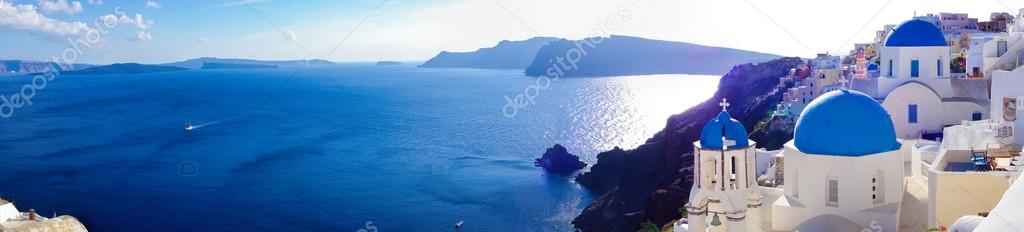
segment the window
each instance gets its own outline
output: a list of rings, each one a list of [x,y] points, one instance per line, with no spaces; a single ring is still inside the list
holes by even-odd
[[[872,181],[872,200],[875,205],[881,204],[885,202],[884,193],[885,195],[884,188],[884,176],[882,170],[876,170],[874,177],[871,181]]]
[[[828,179],[828,192],[829,192],[827,205],[830,206],[834,207],[838,206],[838,198],[839,200],[838,193],[839,195],[838,186],[838,181],[835,177]]]
[[[978,121],[982,120],[983,115],[981,114],[983,113],[979,112],[976,111],[972,113],[972,121]]]
[[[937,76],[941,77],[943,74],[942,70],[943,66],[942,59],[938,59],[936,65],[937,63]]]
[[[912,104],[908,105],[908,123],[912,124],[916,124],[918,121],[918,106],[915,104]]]
[[[737,163],[737,159],[734,155],[732,158],[731,156],[731,165],[732,167],[729,181],[730,189],[736,189],[738,188],[737,181],[737,169],[738,165]]]
[[[891,77],[893,76],[893,73],[894,63],[892,59],[889,60],[888,69],[888,76]]]
[[[794,198],[799,198],[799,170],[794,170],[793,175],[792,186],[793,184],[793,192],[792,194]],[[787,181],[789,180],[784,180]]]
[[[915,77],[915,78],[920,76],[919,70],[920,66],[920,64],[919,60],[912,60],[911,63],[911,77]]]

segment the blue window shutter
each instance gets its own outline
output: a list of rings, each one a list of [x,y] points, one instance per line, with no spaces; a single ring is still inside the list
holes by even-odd
[[[915,104],[910,104],[908,107],[908,123],[915,124],[918,122],[918,106]]]
[[[920,75],[919,71],[920,65],[920,64],[919,60],[912,60],[911,63],[911,77],[919,77]]]

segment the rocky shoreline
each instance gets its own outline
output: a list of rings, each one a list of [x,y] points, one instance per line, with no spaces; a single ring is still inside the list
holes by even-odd
[[[631,150],[615,149],[597,154],[598,162],[591,167],[590,171],[576,177],[576,181],[599,196],[572,222],[575,227],[584,231],[637,231],[643,223],[650,222],[660,226],[681,217],[679,210],[686,203],[692,183],[692,143],[698,139],[700,130],[704,123],[721,111],[717,103],[726,97],[732,105],[728,109],[747,128],[755,128],[782,99],[782,91],[777,91],[781,77],[786,76],[790,70],[803,63],[803,59],[792,57],[778,59],[762,63],[737,65],[721,78],[718,89],[712,98],[679,114],[671,116],[667,121],[666,127],[640,146]],[[751,134],[768,134],[755,131]]]

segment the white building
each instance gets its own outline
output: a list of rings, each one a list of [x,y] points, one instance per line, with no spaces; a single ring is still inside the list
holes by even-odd
[[[689,200],[686,206],[689,221],[688,225],[676,224],[675,231],[718,231],[739,232],[763,230],[760,214],[763,196],[758,190],[756,176],[757,171],[755,143],[748,139],[746,130],[740,122],[731,118],[725,109],[729,104],[723,99],[723,111],[703,127],[700,141],[694,142],[694,178]]]
[[[883,107],[889,112],[895,127],[896,135],[901,138],[920,138],[923,133],[940,133],[943,126],[957,124],[963,120],[987,118],[988,92],[987,83],[982,80],[955,79],[950,77],[950,49],[941,31],[933,23],[915,19],[903,23],[890,34],[880,51],[880,78],[854,81],[853,88],[861,91],[882,102]]]
[[[991,77],[992,84],[990,110],[991,119],[967,121],[944,128],[944,137],[940,144],[918,141],[918,145],[913,146],[911,156],[913,181],[927,187],[928,217],[927,226],[931,228],[956,224],[962,225],[971,219],[963,216],[977,217],[978,213],[991,212],[1003,195],[1024,169],[1024,160],[1021,156],[1021,144],[1024,144],[1024,136],[1018,136],[1024,126],[1024,121],[1016,117],[1023,113],[1021,105],[1024,99],[1024,69],[1018,68],[1013,71],[994,71]]]
[[[796,127],[794,139],[786,144],[783,153],[786,167],[800,167],[784,169],[784,195],[772,203],[771,214],[771,231],[859,231],[865,228],[884,231],[895,231],[898,226],[898,211],[903,191],[903,157],[899,151],[901,144],[897,141],[891,120],[885,110],[872,97],[856,91],[841,90],[827,93],[814,100],[802,113]]]

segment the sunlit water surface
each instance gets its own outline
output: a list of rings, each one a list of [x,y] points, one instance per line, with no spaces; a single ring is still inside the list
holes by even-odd
[[[34,208],[43,215],[68,214],[76,216],[93,231],[356,231],[370,224],[380,231],[449,231],[458,220],[465,220],[464,231],[568,231],[572,219],[593,198],[569,178],[548,175],[531,164],[547,147],[559,142],[591,164],[597,153],[618,146],[631,149],[665,126],[665,119],[712,96],[719,77],[679,75],[559,79],[536,95],[535,104],[521,109],[511,118],[502,113],[506,96],[514,97],[536,82],[515,70],[423,69],[410,66],[382,66],[347,64],[314,69],[199,71],[140,75],[60,76],[34,95],[33,104],[16,110],[13,117],[0,120],[0,197],[15,201],[22,210]],[[10,96],[30,79],[22,76],[0,76],[0,94]],[[182,130],[186,122],[198,127],[189,133]]]

